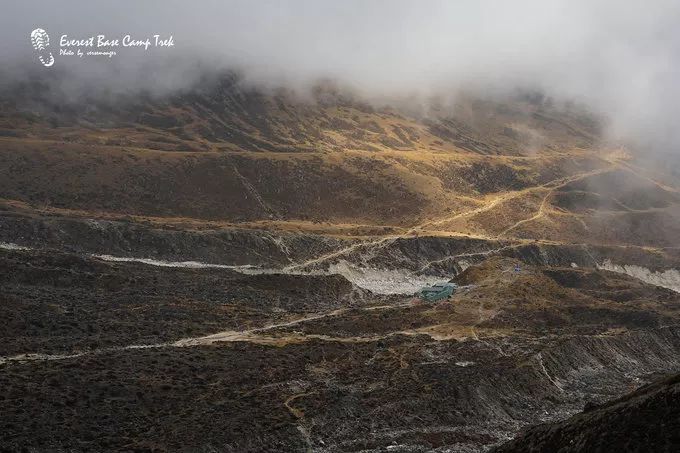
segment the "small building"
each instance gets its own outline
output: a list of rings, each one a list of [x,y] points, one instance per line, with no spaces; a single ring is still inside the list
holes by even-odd
[[[422,288],[417,294],[417,296],[424,300],[431,302],[435,302],[441,300],[449,298],[457,289],[457,285],[455,283],[445,282],[441,282],[443,283],[438,283],[431,286]]]

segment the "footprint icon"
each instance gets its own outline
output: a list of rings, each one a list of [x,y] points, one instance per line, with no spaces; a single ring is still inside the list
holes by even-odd
[[[38,53],[38,57],[40,61],[45,67],[51,67],[54,63],[54,58],[51,52],[47,51],[47,47],[49,46],[49,35],[43,28],[37,28],[32,31],[30,36],[32,44],[34,48]]]

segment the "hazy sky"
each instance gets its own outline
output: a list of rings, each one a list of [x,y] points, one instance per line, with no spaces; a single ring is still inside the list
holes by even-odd
[[[398,0],[196,1],[4,1],[0,21],[0,66],[5,78],[23,77],[28,70],[42,70],[71,73],[101,87],[123,85],[133,89],[147,85],[175,86],[191,82],[198,71],[223,68],[242,68],[251,80],[272,84],[305,85],[321,77],[331,77],[372,95],[442,94],[464,84],[484,88],[505,89],[520,86],[540,88],[555,96],[577,98],[610,115],[614,133],[654,139],[658,146],[674,146],[680,137],[675,124],[680,108],[680,1],[546,0],[493,1],[475,0]],[[128,34],[142,38],[155,34],[174,35],[174,49],[122,49],[116,57],[81,59],[58,56],[60,35],[83,39],[101,33],[116,39]],[[40,26],[49,32],[56,61],[53,68],[41,68],[29,39],[30,31]]]

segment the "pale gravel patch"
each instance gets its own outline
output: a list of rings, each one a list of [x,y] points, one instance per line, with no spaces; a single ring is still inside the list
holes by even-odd
[[[598,269],[606,270],[625,274],[638,279],[644,282],[663,287],[680,293],[680,271],[673,269],[669,269],[661,271],[652,271],[649,269],[641,266],[629,264],[614,264],[608,259],[601,264],[597,264]]]

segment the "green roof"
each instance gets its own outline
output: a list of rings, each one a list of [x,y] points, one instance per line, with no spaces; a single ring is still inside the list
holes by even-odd
[[[444,282],[435,284],[429,287],[424,287],[419,291],[418,296],[429,301],[434,301],[444,299],[448,297],[455,292],[457,285],[453,283],[448,282]]]

